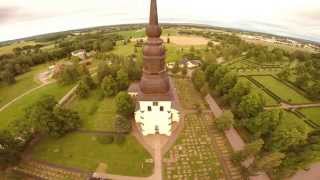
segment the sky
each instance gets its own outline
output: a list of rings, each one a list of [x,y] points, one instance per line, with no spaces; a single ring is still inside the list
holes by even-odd
[[[255,31],[306,39],[320,42],[320,0],[192,0],[158,0],[159,21],[162,23],[191,23],[233,28],[237,28],[245,30]],[[10,40],[42,34],[97,26],[138,23],[146,23],[148,18],[150,0],[43,0],[0,0],[0,42]]]

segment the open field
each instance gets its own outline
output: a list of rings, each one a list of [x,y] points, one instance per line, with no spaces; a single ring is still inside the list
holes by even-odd
[[[202,37],[196,36],[170,36],[170,42],[177,45],[185,46],[189,46],[208,45],[206,44],[210,41],[207,39]],[[166,42],[168,36],[162,36],[161,38]]]
[[[305,51],[313,53],[317,52],[316,51],[310,48],[296,47],[291,46],[284,44],[276,44],[271,42],[267,42],[259,40],[253,40],[243,39],[246,41],[250,43],[256,44],[259,45],[267,46],[271,47],[275,47],[279,48],[292,52],[298,50]]]
[[[90,171],[94,171],[98,167],[99,163],[105,163],[107,166],[107,173],[118,174],[132,176],[146,176],[151,175],[153,167],[153,163],[146,163],[145,160],[151,158],[147,151],[137,142],[133,136],[127,136],[126,140],[123,145],[113,144],[102,144],[97,140],[95,135],[79,133],[71,133],[64,137],[57,139],[48,137],[41,140],[38,144],[33,147],[32,156],[34,159],[48,161],[48,162],[69,167]]]
[[[295,104],[299,104],[310,103],[311,101],[297,92],[293,89],[284,84],[280,81],[276,79],[271,76],[252,76],[254,79],[260,83],[265,87],[285,101]]]
[[[175,80],[174,78],[175,85],[177,89],[180,102],[183,108],[188,109],[193,109],[195,104],[199,104],[203,109],[207,109],[208,108],[204,105],[206,104],[200,94],[195,90],[191,81],[186,79],[182,79],[176,78]]]
[[[310,125],[303,120],[305,119],[300,118],[296,115],[295,114],[288,111],[285,111],[284,116],[283,114],[283,118],[289,121],[301,121],[307,124],[307,128],[308,127],[310,128],[307,130],[312,131],[313,129],[313,127],[309,126]]]
[[[320,107],[315,107],[317,108],[308,108],[300,109],[299,111],[303,114],[309,119],[320,126]]]
[[[86,130],[107,131],[114,131],[114,121],[116,114],[116,110],[115,105],[114,98],[109,98],[99,99],[99,94],[97,90],[91,92],[90,97],[89,97],[85,99],[76,99],[68,105],[68,107],[78,112],[79,112],[80,116],[82,120],[83,124],[82,128]]]
[[[28,72],[16,77],[16,83],[12,85],[7,86],[9,85],[2,84],[0,81],[0,107],[4,106],[6,104],[15,98],[31,89],[40,85],[37,80],[36,77],[40,72],[45,71],[48,66],[50,66],[48,64],[45,64],[34,67]]]
[[[1,112],[0,113],[0,129],[7,127],[8,124],[13,120],[22,118],[24,115],[25,109],[34,103],[41,97],[44,95],[52,95],[58,100],[64,96],[74,85],[64,86],[60,86],[60,85],[56,83],[52,83],[33,92],[23,97],[17,101],[12,104],[7,108]]]
[[[280,104],[275,100],[275,99],[270,96],[263,90],[258,87],[246,78],[244,77],[240,77],[239,80],[245,83],[248,83],[250,85],[251,89],[254,93],[257,93],[262,95],[266,103],[266,106],[272,106]]]
[[[32,41],[18,41],[6,46],[0,47],[0,55],[3,54],[13,53],[13,49],[19,47],[21,47],[29,45],[34,45],[38,44]]]

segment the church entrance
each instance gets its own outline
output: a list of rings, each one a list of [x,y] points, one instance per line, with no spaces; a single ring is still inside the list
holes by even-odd
[[[159,134],[159,126],[157,124],[155,127],[155,134]]]

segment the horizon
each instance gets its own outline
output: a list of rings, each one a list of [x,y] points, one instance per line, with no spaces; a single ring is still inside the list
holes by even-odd
[[[274,35],[307,40],[320,43],[320,3],[315,0],[308,0],[304,1],[298,0],[279,2],[275,0],[260,2],[256,2],[249,0],[242,2],[231,0],[223,2],[204,0],[200,3],[171,1],[167,0],[158,0],[159,14],[159,19],[160,23],[206,25],[216,27],[228,28],[261,33],[265,33]],[[1,33],[0,42],[15,40],[41,35],[66,31],[76,30],[106,26],[110,26],[126,24],[137,24],[146,23],[148,19],[147,15],[149,4],[146,0],[120,0],[116,2],[109,0],[104,1],[98,0],[93,0],[90,2],[79,2],[72,0],[65,2],[58,0],[54,2],[45,2],[38,0],[31,0],[26,3],[16,0],[3,0],[0,3],[0,35]],[[230,3],[235,5],[230,7]],[[272,5],[277,3],[277,7]],[[192,12],[196,10],[197,14]]]

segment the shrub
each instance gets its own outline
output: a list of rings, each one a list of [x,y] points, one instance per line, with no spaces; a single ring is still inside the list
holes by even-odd
[[[112,135],[100,135],[102,136],[97,136],[97,140],[102,144],[112,144],[114,140],[114,136]]]
[[[116,134],[114,137],[114,139],[115,143],[119,145],[123,144],[126,140],[126,136],[122,134]]]

